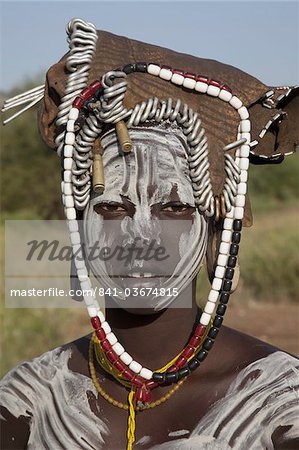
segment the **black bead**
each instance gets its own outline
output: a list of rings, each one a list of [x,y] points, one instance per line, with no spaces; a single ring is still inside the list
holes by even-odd
[[[212,339],[208,338],[206,338],[203,344],[203,349],[207,350],[208,352],[211,349],[214,343],[214,341]]]
[[[225,278],[222,285],[222,290],[226,292],[230,292],[231,290],[232,285],[232,281],[230,280],[226,280]]]
[[[123,67],[123,73],[124,71],[127,75],[134,72],[135,70],[135,65],[133,64],[128,64]]]
[[[187,367],[189,366],[186,366],[178,370],[178,378],[179,380],[189,375],[190,371],[191,370]]]
[[[234,275],[234,269],[232,268],[227,268],[225,272],[225,278],[229,280],[232,280]]]
[[[218,315],[216,315],[213,322],[213,326],[217,328],[220,328],[222,324],[223,320],[223,317],[222,317]]]
[[[237,244],[231,244],[230,249],[230,255],[235,256],[238,254],[239,249],[239,245]]]
[[[135,68],[136,72],[141,72],[146,73],[147,71],[147,63],[143,62],[139,62],[135,64]]]
[[[153,381],[157,382],[158,383],[164,383],[165,381],[165,373],[161,373],[155,372],[153,374]]]
[[[236,231],[241,231],[242,227],[242,220],[238,219],[235,219],[233,222],[233,230]]]
[[[213,327],[211,327],[210,331],[209,329],[208,337],[212,338],[210,339],[215,339],[219,331],[217,328]]]
[[[188,367],[190,371],[194,371],[198,366],[199,368],[200,362],[196,357],[195,357],[191,359],[188,364]]]
[[[237,261],[237,257],[235,256],[229,256],[227,264],[228,267],[233,268],[236,266]]]
[[[94,95],[95,99],[98,100],[103,91],[103,88],[101,88],[97,90]]]
[[[239,232],[233,232],[232,235],[232,243],[238,244],[240,241],[241,237],[241,233]]]
[[[230,293],[228,292],[222,292],[220,296],[220,303],[224,304],[228,303],[230,297]]]
[[[208,351],[204,349],[200,349],[198,353],[197,352],[196,357],[200,362],[204,361],[204,360],[207,356],[208,355]]]
[[[223,304],[219,304],[217,308],[216,314],[220,315],[218,316],[223,316],[225,314],[227,306]]]
[[[167,383],[172,383],[178,381],[178,372],[176,371],[174,372],[166,372],[165,376],[166,382]]]

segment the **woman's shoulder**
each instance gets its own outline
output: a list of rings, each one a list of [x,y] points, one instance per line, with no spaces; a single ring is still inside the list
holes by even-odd
[[[222,338],[213,356],[221,371],[226,366],[229,381],[227,390],[222,398],[213,405],[192,433],[195,441],[205,432],[209,436],[217,437],[216,442],[221,442],[224,448],[264,448],[275,449],[294,448],[286,445],[298,445],[299,433],[298,421],[299,409],[298,391],[299,387],[299,360],[286,352],[255,338],[231,329],[223,329]]]
[[[243,333],[237,330],[226,327],[223,327],[221,337],[215,347],[215,351],[218,355],[222,354],[222,358],[225,364],[228,367],[236,373],[250,365],[255,363],[262,364],[266,361],[276,361],[277,370],[281,370],[282,368],[287,366],[298,367],[299,361],[297,357],[275,346],[249,335]]]
[[[47,352],[29,361],[23,362],[8,372],[0,382],[1,414],[1,448],[25,448],[29,439],[31,424],[37,409],[37,406],[42,404],[45,399],[44,393],[45,385],[53,382],[60,372],[65,372],[65,368],[71,352],[60,347]]]
[[[183,450],[193,448],[200,448],[204,450],[217,450],[260,448],[277,449],[298,448],[299,430],[298,422],[299,408],[298,390],[299,386],[299,362],[297,358],[281,350],[255,338],[224,327],[221,331],[221,337],[200,369],[193,385],[193,401],[198,403],[199,419],[187,438],[176,440],[176,448]],[[197,398],[196,393],[203,386],[213,400],[202,415],[201,410],[202,392]],[[152,450],[167,450],[169,442],[152,448]]]
[[[42,430],[47,430],[48,437],[51,442],[52,448],[61,448],[61,439],[65,439],[63,448],[69,448],[80,449],[85,448],[80,439],[84,439],[88,442],[90,429],[96,437],[99,432],[106,432],[106,426],[100,417],[100,413],[95,407],[91,408],[91,404],[95,405],[96,391],[86,369],[86,375],[70,367],[74,358],[78,364],[79,357],[86,358],[86,354],[81,354],[82,346],[88,346],[88,336],[49,351],[29,361],[24,362],[13,369],[1,380],[0,388],[2,425],[1,429],[4,442],[3,448],[26,448],[27,443],[34,442],[35,448],[44,448]],[[55,432],[56,428],[61,430],[61,437]]]
[[[74,374],[85,375],[88,379],[88,368],[83,371],[78,369],[87,365],[86,364],[88,352],[89,336],[85,336],[78,339],[48,351],[30,360],[21,363],[7,373],[0,382],[1,400],[2,404],[5,399],[18,411],[24,411],[30,407],[34,401],[39,399],[40,392],[48,387],[53,386],[57,387],[66,383],[70,383]],[[84,359],[85,364],[81,364]],[[77,372],[75,366],[79,367],[78,368]]]

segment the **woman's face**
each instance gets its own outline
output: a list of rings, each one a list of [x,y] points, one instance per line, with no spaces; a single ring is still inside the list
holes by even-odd
[[[206,248],[207,236],[207,223],[204,217],[198,213],[195,206],[187,159],[187,148],[184,135],[180,130],[156,126],[134,128],[129,130],[133,145],[133,150],[124,156],[120,154],[115,132],[111,132],[102,138],[104,171],[105,175],[105,190],[103,194],[93,196],[85,213],[84,223],[85,235],[88,247],[98,248],[89,262],[92,271],[104,289],[110,288],[117,305],[126,309],[135,308],[145,308],[151,310],[160,310],[172,304],[181,307],[191,307],[191,295],[184,295],[183,304],[178,304],[178,298],[182,299],[182,294],[200,268]]]

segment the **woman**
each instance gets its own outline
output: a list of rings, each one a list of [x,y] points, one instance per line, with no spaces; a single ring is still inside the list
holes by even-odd
[[[292,151],[297,132],[291,121],[295,114],[296,90],[284,88],[271,90],[258,81],[234,68],[212,61],[202,60],[101,32],[98,37],[93,26],[76,19],[69,24],[70,53],[49,71],[40,126],[44,139],[63,156],[63,174],[62,193],[74,256],[72,283],[81,287],[94,330],[93,337],[87,336],[19,366],[5,377],[2,386],[4,448],[98,448],[119,449],[127,447],[157,449],[296,448],[298,433],[295,426],[298,409],[296,390],[298,385],[295,358],[263,342],[221,326],[231,292],[237,283],[237,258],[242,226],[251,224],[250,206],[245,196],[249,160],[269,162],[283,159],[283,154]],[[196,277],[206,255],[212,287],[203,311],[197,307],[195,292]],[[104,317],[90,288],[89,271],[98,279],[105,295],[106,309]],[[289,110],[288,122],[280,123],[285,109]],[[97,247],[101,251],[96,255],[88,250]]]

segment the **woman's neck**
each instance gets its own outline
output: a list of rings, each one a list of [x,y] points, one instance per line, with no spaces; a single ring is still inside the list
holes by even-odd
[[[146,367],[155,370],[162,367],[181,351],[191,334],[194,324],[199,317],[200,310],[196,304],[196,298],[195,294],[196,286],[196,280],[192,281],[192,303],[189,301],[189,307],[183,308],[168,308],[156,314],[135,314],[119,308],[106,308],[106,315],[107,320],[119,341],[132,357]]]

